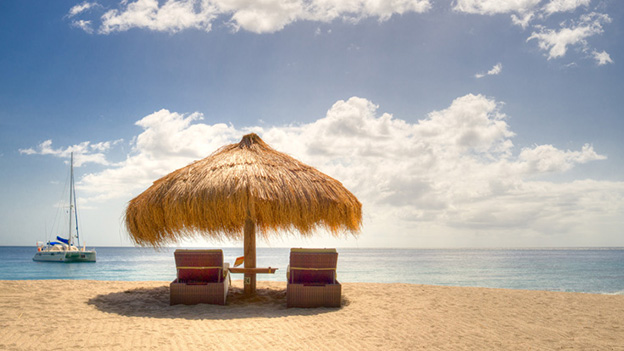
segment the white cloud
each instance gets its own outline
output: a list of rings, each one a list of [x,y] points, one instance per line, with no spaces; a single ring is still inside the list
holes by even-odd
[[[216,1],[220,14],[232,14],[229,23],[236,31],[243,29],[256,33],[270,33],[278,31],[282,29],[287,25],[300,19],[304,12],[304,3],[297,1],[252,1],[248,2],[228,1]]]
[[[520,26],[524,29],[526,29],[529,25],[531,21],[534,17],[534,12],[530,12],[520,16],[513,14],[511,15],[512,23],[516,25]]]
[[[229,27],[236,31],[243,30],[260,34],[277,32],[289,25],[301,21],[310,21],[326,23],[338,20],[348,23],[356,23],[367,18],[377,18],[381,23],[396,15],[411,13],[425,13],[432,8],[431,0],[397,0],[389,1],[367,0],[270,0],[253,1],[233,0],[122,0],[117,8],[109,9],[98,18],[94,13],[96,8],[103,11],[104,7],[95,2],[84,2],[71,8],[66,17],[72,18],[71,25],[88,33],[96,31],[101,34],[125,31],[135,28],[173,33],[189,29],[211,31],[215,23]],[[512,23],[526,29],[532,26],[533,30],[527,41],[536,40],[540,49],[548,52],[548,60],[565,56],[570,46],[579,46],[583,52],[589,51],[587,39],[603,32],[602,24],[612,21],[607,14],[587,13],[591,0],[550,0],[545,3],[541,0],[456,0],[452,6],[454,11],[480,15],[510,14]],[[580,8],[585,12],[578,21],[565,20],[559,29],[553,29],[547,19],[555,13],[571,13]],[[92,16],[87,19],[74,19],[78,16]],[[610,62],[598,59],[600,65]]]
[[[503,64],[499,63],[494,66],[493,67],[493,68],[486,73],[489,75],[497,75],[501,73],[502,69],[502,65]]]
[[[543,11],[548,15],[559,12],[570,12],[575,10],[581,6],[588,6],[592,0],[552,0],[544,6]]]
[[[329,22],[337,19],[341,19],[347,22],[356,23],[362,19],[372,17],[378,17],[380,21],[385,21],[395,14],[402,14],[410,12],[421,13],[427,12],[431,8],[431,4],[429,0],[403,0],[387,1],[365,0],[314,0],[307,2],[306,11],[303,15],[303,19],[325,22]]]
[[[525,29],[532,25],[533,30],[527,41],[536,40],[540,49],[547,51],[549,60],[565,56],[569,48],[573,46],[579,47],[584,52],[590,51],[587,39],[603,32],[603,24],[611,22],[609,15],[593,12],[586,12],[592,0],[550,0],[540,8],[541,0],[516,0],[510,1],[488,0],[457,0],[453,8],[455,11],[483,15],[510,14],[512,23]],[[584,9],[577,22],[569,19],[562,22],[559,29],[548,28],[551,24],[548,17],[556,13],[571,13],[580,8]],[[600,65],[609,61],[602,61],[594,55]],[[479,73],[476,78],[483,78],[485,74]]]
[[[433,228],[446,233],[461,233],[492,230],[497,233],[502,229],[532,233],[545,233],[574,231],[598,220],[618,221],[624,208],[624,183],[604,182],[588,180],[563,183],[536,181],[536,176],[566,172],[578,164],[606,159],[587,144],[579,150],[561,150],[551,145],[538,145],[520,150],[514,157],[513,133],[501,108],[503,104],[481,95],[470,94],[456,99],[446,108],[429,113],[425,118],[412,123],[385,113],[378,113],[379,107],[366,99],[355,97],[335,103],[321,119],[302,125],[237,128],[223,124],[207,124],[200,113],[187,115],[161,110],[140,119],[136,124],[144,130],[132,140],[133,150],[124,161],[80,178],[79,185],[86,204],[119,198],[127,201],[164,175],[208,155],[223,145],[238,142],[243,134],[254,131],[276,149],[289,154],[339,180],[363,202],[365,216],[365,231],[406,230],[412,234]],[[36,150],[22,150],[23,153],[57,154],[80,148],[96,153],[107,150],[113,143],[92,144],[87,142],[70,148],[54,150],[48,140]]]
[[[420,137],[431,142],[431,148],[443,146],[444,153],[455,157],[465,153],[478,156],[494,157],[494,154],[501,155],[507,155],[513,145],[510,139],[514,135],[505,121],[506,116],[500,112],[498,103],[481,95],[474,95],[471,94],[455,99],[447,109],[431,112],[426,120],[422,120],[415,126]]]
[[[530,23],[535,17],[535,13],[539,10],[537,7],[542,0],[516,0],[510,1],[488,0],[458,0],[453,8],[455,11],[473,14],[484,15],[511,14],[511,19],[513,24],[521,26],[524,29],[528,27]]]
[[[87,33],[91,34],[94,32],[91,21],[87,20],[74,20],[76,21],[72,21],[72,26],[81,29]]]
[[[543,0],[507,0],[503,1],[497,0],[458,0],[454,6],[454,10],[462,12],[485,15],[489,15],[505,13],[525,13],[530,12]]]
[[[581,6],[588,6],[591,0],[552,0],[547,3],[540,9],[538,5],[544,1],[540,0],[508,0],[504,1],[496,0],[458,0],[454,7],[455,11],[484,15],[505,14],[510,13],[523,15],[524,19],[520,23],[530,20],[526,16],[532,17],[536,11],[548,15],[558,12],[571,12]],[[515,20],[521,20],[515,14]]]
[[[492,230],[498,233],[501,229],[548,233],[572,230],[571,226],[583,220],[592,221],[593,216],[609,216],[613,219],[623,207],[624,184],[585,182],[562,184],[530,181],[534,176],[569,170],[576,164],[605,158],[586,145],[579,151],[562,151],[548,145],[523,150],[520,157],[512,157],[513,144],[510,140],[514,135],[506,121],[507,117],[500,112],[501,104],[480,95],[468,95],[455,99],[447,109],[432,112],[424,119],[412,124],[387,114],[377,115],[377,107],[365,99],[355,98],[335,103],[324,119],[299,127],[273,128],[262,133],[265,139],[280,150],[286,150],[340,180],[362,200],[371,227],[378,227],[381,234],[390,228],[415,233],[431,228],[443,233],[455,228],[460,233]],[[598,197],[607,197],[617,201],[613,207],[594,200]],[[585,193],[592,188],[595,193]]]
[[[392,15],[413,12],[420,13],[428,11],[431,7],[429,0],[403,0],[387,1],[365,0],[272,0],[252,1],[230,0],[168,0],[160,3],[156,0],[137,0],[132,2],[121,1],[119,8],[109,10],[100,17],[101,24],[97,32],[105,34],[137,28],[174,33],[186,29],[197,29],[211,31],[213,22],[218,18],[223,18],[224,22],[235,30],[244,30],[257,33],[270,33],[278,31],[290,24],[299,21],[309,21],[330,22],[337,19],[353,23],[365,18],[377,18],[381,21],[388,20]],[[82,13],[91,6],[87,3],[71,7],[68,17],[72,17]]]
[[[563,172],[569,170],[576,164],[580,164],[595,160],[602,160],[607,158],[598,154],[594,151],[592,146],[585,144],[581,151],[563,151],[556,148],[551,145],[540,145],[530,149],[523,149],[518,157],[520,169],[527,174],[537,174],[553,172]]]
[[[499,63],[494,66],[486,73],[479,73],[475,74],[475,77],[478,78],[482,78],[486,76],[487,75],[497,75],[501,73],[502,71],[502,65],[503,64]]]
[[[119,140],[96,143],[94,144],[88,141],[64,148],[53,149],[51,140],[47,140],[39,144],[37,148],[20,149],[19,152],[28,155],[50,155],[61,158],[69,159],[72,152],[74,155],[74,166],[79,167],[87,163],[92,163],[107,166],[113,166],[113,164],[107,161],[105,153],[114,145],[122,142],[123,140],[119,139]]]
[[[517,231],[522,234],[533,233],[541,236],[544,243],[550,235],[561,234],[570,238],[576,235],[581,237],[594,232],[603,223],[608,222],[609,226],[623,221],[617,219],[618,213],[624,210],[624,183],[606,182],[599,182],[591,180],[581,180],[560,184],[540,181],[524,182],[496,197],[486,197],[474,200],[449,215],[448,225],[462,229],[470,228],[483,232],[487,227],[502,236],[501,231]],[[554,245],[567,246],[570,242],[559,242]]]
[[[178,32],[178,31],[191,28],[207,30],[208,32],[211,28],[211,22],[216,16],[216,10],[215,6],[205,1],[200,2],[191,0],[179,0],[181,1],[168,0],[161,7],[157,0],[139,0],[129,3],[122,2],[126,7],[120,10],[115,9],[107,11],[101,18],[102,22],[99,32],[105,34],[117,31],[126,31],[132,28],[140,28],[158,31]]]
[[[90,3],[86,1],[82,3],[74,6],[70,9],[67,16],[69,17],[73,17],[90,9],[96,7],[101,6],[94,2]]]
[[[78,15],[86,13],[93,9],[103,7],[96,2],[89,2],[85,1],[80,4],[76,5],[71,8],[66,16],[68,18],[72,18]],[[92,20],[76,19],[71,20],[71,26],[81,29],[87,33],[91,34],[94,32],[93,27]]]
[[[336,20],[354,24],[364,19],[377,18],[381,23],[396,15],[411,13],[425,13],[432,8],[431,0],[397,0],[389,1],[367,0],[270,0],[253,1],[232,0],[122,0],[118,7],[104,11],[104,7],[95,2],[84,2],[71,8],[66,17],[72,18],[71,25],[88,33],[108,34],[137,28],[155,31],[174,33],[190,29],[212,31],[214,23],[228,27],[235,31],[243,30],[255,33],[272,33],[282,30],[288,25],[302,21],[329,23]],[[527,41],[536,40],[540,49],[548,52],[548,59],[564,57],[571,46],[578,46],[583,52],[591,51],[587,39],[604,31],[602,25],[611,21],[607,14],[587,13],[591,0],[552,0],[545,2],[541,0],[456,0],[452,6],[454,11],[480,15],[510,14],[512,23],[526,29],[533,26],[533,30]],[[558,29],[553,29],[547,18],[554,14],[572,13],[581,8],[584,12],[577,21],[565,20]],[[94,8],[104,13],[97,18]],[[597,59],[601,65],[609,62]],[[483,72],[477,77],[484,77]],[[321,34],[319,29],[314,33]]]
[[[127,197],[135,191],[145,188],[155,180],[175,169],[182,167],[194,161],[205,157],[219,147],[232,142],[235,138],[240,136],[242,132],[224,124],[207,125],[209,124],[195,123],[204,119],[200,113],[185,115],[163,109],[140,119],[135,125],[142,127],[143,131],[132,141],[133,151],[118,167],[112,167],[104,171],[85,175],[81,180],[80,185],[83,191],[94,200],[100,201],[122,197]]]
[[[189,159],[197,159],[205,156],[239,135],[240,131],[236,131],[234,127],[223,124],[210,125],[192,122],[203,120],[203,115],[199,113],[184,115],[163,109],[146,116],[135,123],[145,130],[134,140],[134,153],[147,156],[153,159],[166,159],[170,157],[179,157]]]
[[[534,39],[538,40],[538,46],[542,49],[548,52],[548,59],[563,57],[566,53],[568,47],[577,45],[586,50],[587,43],[586,38],[599,34],[603,32],[602,24],[611,22],[609,15],[594,13],[581,16],[579,23],[570,23],[572,24],[563,23],[560,30],[555,30],[541,27],[538,32],[533,32],[527,41]]]
[[[609,63],[613,63],[613,61],[610,56],[606,51],[598,52],[593,50],[592,54],[598,65],[605,65]]]

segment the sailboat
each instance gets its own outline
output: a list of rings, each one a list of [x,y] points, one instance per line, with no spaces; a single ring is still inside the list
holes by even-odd
[[[37,243],[37,252],[33,258],[34,261],[53,262],[63,262],[67,263],[76,262],[96,262],[96,251],[92,249],[88,250],[85,244],[80,248],[80,238],[78,230],[78,221],[74,180],[73,163],[73,153],[71,153],[70,170],[69,203],[69,223],[68,238],[64,238],[60,236],[56,236],[56,241],[49,241],[44,244]],[[72,229],[72,214],[74,215],[75,221],[75,236]]]

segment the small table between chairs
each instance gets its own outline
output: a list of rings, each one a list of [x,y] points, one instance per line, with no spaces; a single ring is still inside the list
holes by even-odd
[[[275,272],[278,268],[274,268],[270,267],[266,268],[242,268],[233,267],[229,268],[230,273],[245,273],[266,274],[274,274]]]
[[[245,274],[244,278],[245,294],[247,295],[251,295],[255,294],[255,278],[256,274],[274,274],[277,268],[267,267],[269,268],[238,268],[234,267],[229,269],[229,273],[241,273]]]

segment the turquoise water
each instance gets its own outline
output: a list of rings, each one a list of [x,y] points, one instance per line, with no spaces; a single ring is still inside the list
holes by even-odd
[[[339,249],[338,276],[341,282],[361,282],[402,283],[559,291],[614,294],[624,294],[624,248],[552,249],[344,249]],[[175,278],[174,249],[162,249],[101,247],[97,249],[97,262],[70,264],[35,262],[31,260],[35,252],[35,247],[0,247],[0,280],[63,279],[83,279],[137,281],[169,281]],[[277,274],[259,274],[258,280],[285,281],[285,269],[288,264],[289,248],[258,248],[257,253],[257,267],[278,267]],[[235,258],[243,255],[242,248],[224,248],[225,261],[233,263]],[[242,275],[234,274],[232,279],[242,279]]]

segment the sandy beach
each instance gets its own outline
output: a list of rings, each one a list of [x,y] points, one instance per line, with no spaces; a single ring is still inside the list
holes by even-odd
[[[169,282],[131,282],[68,280],[36,280],[32,281],[0,281],[0,350],[69,350],[78,348],[92,350],[463,350],[624,350],[624,296],[497,289],[447,287],[400,284],[343,283],[343,308],[289,309],[285,307],[285,282],[258,282],[258,296],[250,300],[242,299],[242,281],[234,281],[226,305],[169,306]]]

